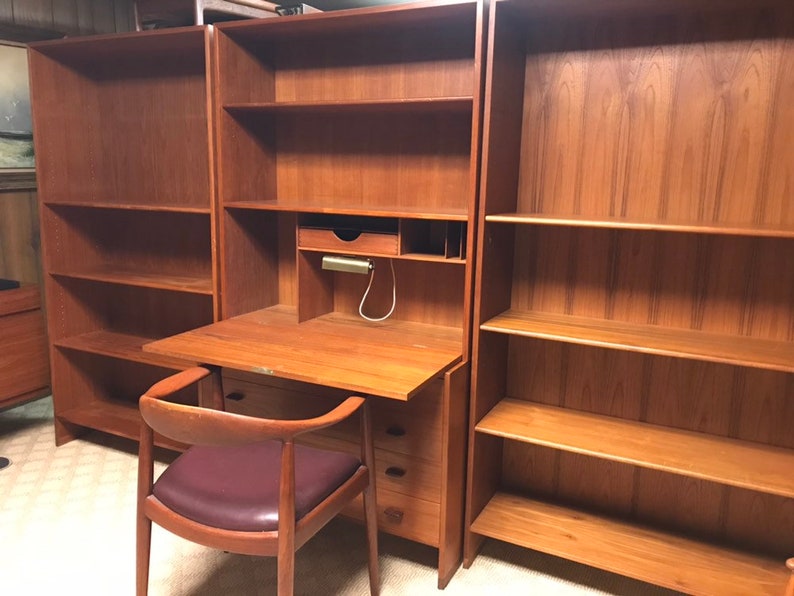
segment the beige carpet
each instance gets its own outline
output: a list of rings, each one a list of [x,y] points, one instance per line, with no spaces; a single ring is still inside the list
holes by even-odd
[[[134,503],[136,479],[136,457],[133,443],[97,433],[55,449],[54,443],[51,400],[46,398],[0,413],[0,455],[11,458],[12,466],[0,471],[0,594],[11,596],[48,593],[114,596],[134,595]],[[470,569],[460,569],[444,592],[436,591],[435,549],[383,534],[380,539],[383,596],[406,595],[471,596],[498,592],[504,595],[523,594],[571,596],[584,594],[669,595],[674,593],[573,563],[491,540]],[[227,554],[196,546],[155,527],[153,535],[150,595],[232,595],[275,594],[275,560]],[[300,550],[296,560],[296,595],[356,595],[368,593],[363,526],[337,519]]]

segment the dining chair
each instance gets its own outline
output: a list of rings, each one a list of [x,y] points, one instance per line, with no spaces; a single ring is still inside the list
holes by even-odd
[[[297,420],[265,419],[167,401],[177,392],[217,372],[200,366],[176,373],[152,386],[140,399],[139,406],[142,419],[138,468],[136,583],[138,596],[147,595],[152,522],[189,541],[234,553],[277,557],[279,596],[293,594],[295,552],[362,492],[368,545],[370,594],[378,595],[379,587],[374,461],[370,407],[365,397],[351,396],[329,412],[316,418]],[[328,427],[358,412],[361,416],[361,457],[295,444],[296,436]],[[189,446],[154,481],[153,464],[154,433]]]

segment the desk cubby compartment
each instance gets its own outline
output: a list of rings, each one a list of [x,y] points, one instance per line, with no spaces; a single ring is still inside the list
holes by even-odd
[[[315,250],[355,255],[394,256],[398,255],[398,220],[391,218],[384,218],[353,216],[342,216],[318,214],[304,214],[299,217],[298,238],[298,249]]]
[[[115,283],[173,290],[188,293],[212,295],[212,269],[210,215],[201,213],[184,213],[121,209],[101,209],[50,204],[42,207],[43,226],[50,231],[45,255],[51,274]]]
[[[431,219],[402,219],[400,223],[400,254],[404,256],[418,259],[425,258],[434,258],[447,259],[457,262],[465,262],[466,256],[467,224],[461,221],[454,221]]]
[[[39,191],[44,201],[112,204],[211,210],[210,143],[211,117],[207,102],[209,30],[202,27],[187,28],[105,36],[93,36],[33,44],[30,53],[31,93],[35,100],[34,112],[36,153]]]
[[[62,393],[55,402],[56,440],[62,441],[64,431],[73,437],[89,429],[97,429],[119,436],[137,440],[140,434],[140,418],[138,410],[138,399],[152,385],[173,373],[172,369],[67,349],[57,348],[53,354],[53,376]],[[193,386],[175,393],[173,400],[179,403],[194,405],[198,404],[198,390]],[[175,443],[159,439],[157,443],[170,447],[180,447]]]

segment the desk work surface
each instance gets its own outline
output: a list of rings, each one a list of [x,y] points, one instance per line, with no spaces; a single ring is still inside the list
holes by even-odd
[[[439,374],[443,372],[462,359],[462,332],[458,329],[394,320],[373,323],[352,315],[330,313],[298,324],[295,308],[276,306],[232,318],[143,345],[144,351],[206,364],[307,382],[400,400],[408,400]]]

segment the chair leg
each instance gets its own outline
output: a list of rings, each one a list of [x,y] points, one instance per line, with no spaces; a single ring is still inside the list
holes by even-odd
[[[365,514],[365,524],[367,536],[368,548],[368,562],[369,572],[370,594],[373,596],[378,596],[380,591],[380,582],[378,552],[378,537],[377,514],[376,500],[373,488],[370,486],[364,491],[363,495]]]
[[[137,516],[136,541],[136,596],[147,596],[148,592],[148,586],[150,562],[151,531],[152,521],[139,511]]]
[[[278,596],[293,596],[294,588],[294,565],[295,553],[294,548],[289,551],[285,550],[278,553],[278,560],[277,565],[278,569],[277,592]]]

